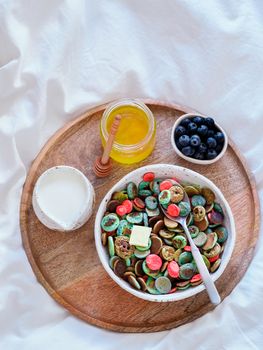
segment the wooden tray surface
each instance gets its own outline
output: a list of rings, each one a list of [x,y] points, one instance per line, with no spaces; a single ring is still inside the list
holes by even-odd
[[[215,283],[223,300],[238,283],[246,271],[251,261],[258,236],[260,216],[258,197],[254,180],[244,162],[243,158],[230,139],[226,155],[213,165],[201,166],[190,163],[178,157],[170,146],[170,132],[175,119],[184,113],[193,112],[189,108],[154,100],[144,100],[153,112],[157,121],[157,140],[155,149],[151,156],[139,164],[124,166],[115,163],[111,176],[105,179],[98,179],[93,175],[92,166],[95,157],[102,153],[99,132],[99,122],[106,105],[99,106],[90,110],[58,131],[45,145],[31,166],[23,190],[20,211],[20,223],[24,248],[37,279],[54,299],[76,316],[92,324],[108,329],[121,332],[152,332],[170,329],[191,321],[214,309],[205,291],[182,301],[166,303],[149,302],[139,299],[123,290],[107,275],[98,258],[95,247],[93,229],[96,211],[104,195],[119,179],[132,170],[143,165],[159,163],[169,163],[184,166],[201,173],[214,182],[221,190],[228,201],[233,212],[236,224],[237,238],[232,258],[222,276]],[[81,228],[71,233],[63,233],[52,231],[41,224],[36,217],[31,204],[33,187],[38,177],[47,169],[56,165],[71,165],[81,170],[92,181],[96,194],[96,207],[90,220]]]

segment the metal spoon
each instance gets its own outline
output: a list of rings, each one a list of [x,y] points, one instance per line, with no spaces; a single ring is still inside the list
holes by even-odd
[[[163,212],[166,217],[171,220],[181,224],[184,230],[191,247],[191,252],[193,256],[207,291],[209,297],[211,302],[216,305],[221,302],[221,298],[218,292],[209,272],[204,262],[200,252],[193,240],[187,226],[186,221],[186,217],[174,217],[170,216],[164,208],[160,205]],[[189,197],[184,190],[184,201],[190,203]],[[182,187],[179,183],[172,179],[169,179],[173,184]]]

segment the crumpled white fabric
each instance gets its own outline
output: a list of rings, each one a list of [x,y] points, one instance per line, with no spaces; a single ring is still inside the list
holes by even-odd
[[[263,123],[263,5],[261,0],[234,1],[140,0],[77,0],[73,1],[53,0],[0,0],[0,236],[0,349],[39,349],[148,349],[154,350],[167,349],[263,349],[263,270],[262,266],[263,244],[260,237],[253,262],[242,280],[229,297],[214,311],[193,322],[173,330],[152,334],[119,334],[94,327],[75,318],[56,303],[36,280],[22,247],[19,225],[19,209],[21,190],[30,164],[43,145],[56,130],[88,108],[113,99],[124,97],[147,97],[179,102],[217,118],[245,156],[252,171],[255,175],[261,202],[263,198]]]

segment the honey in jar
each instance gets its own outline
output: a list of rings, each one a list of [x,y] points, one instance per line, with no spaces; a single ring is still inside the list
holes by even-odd
[[[151,111],[145,104],[137,100],[124,99],[113,103],[106,108],[101,120],[101,128],[100,128],[103,147],[105,146],[111,126],[117,114],[121,115],[122,118],[118,129],[110,156],[116,161],[121,163],[130,164],[138,162],[149,156],[153,149],[155,144],[156,130],[156,125],[154,117]]]

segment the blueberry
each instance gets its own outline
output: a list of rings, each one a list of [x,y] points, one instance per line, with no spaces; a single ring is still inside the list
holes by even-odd
[[[192,122],[188,124],[188,128],[187,128],[190,133],[193,134],[197,131],[197,125],[194,123]]]
[[[190,141],[190,137],[187,135],[182,135],[181,137],[180,135],[178,142],[179,140],[180,145],[183,147],[188,146]]]
[[[216,148],[217,144],[216,140],[214,139],[216,138],[210,137],[208,138],[206,143],[207,143],[208,148]]]
[[[184,147],[179,143],[178,139],[177,141],[175,140],[176,145],[179,150],[180,150]]]
[[[196,116],[192,118],[192,121],[199,126],[200,125],[203,123],[204,119],[205,118],[198,116]]]
[[[217,155],[217,153],[215,149],[208,149],[207,154],[207,159],[209,160],[214,159]]]
[[[205,143],[201,143],[198,150],[200,152],[206,152],[207,151],[207,147]]]
[[[222,149],[223,149],[223,145],[222,144],[218,144],[215,149],[218,154],[221,153]]]
[[[206,118],[205,119],[205,123],[209,128],[213,128],[215,126],[215,122],[213,118],[208,117]]]
[[[205,153],[203,152],[198,151],[194,154],[194,158],[200,160],[204,160],[205,158]]]
[[[194,147],[198,147],[200,145],[201,141],[200,137],[197,135],[192,135],[190,141],[190,145]]]
[[[216,138],[217,143],[223,143],[225,138],[224,139],[224,134],[221,132],[216,132],[214,136],[215,140]]]
[[[207,135],[205,136],[209,137],[213,137],[215,132],[213,131],[215,130],[210,129],[207,131]]]
[[[183,126],[179,125],[180,126],[176,127],[175,131],[175,135],[178,139],[181,135],[185,134],[186,130]]]
[[[202,125],[199,126],[197,130],[197,132],[200,136],[204,136],[206,135],[208,131],[208,127],[207,126],[202,124]]]
[[[191,156],[193,155],[195,151],[193,147],[189,146],[184,147],[182,149],[182,153],[186,156]]]
[[[191,120],[190,118],[186,118],[182,120],[180,124],[182,126],[186,128],[187,128],[188,124],[192,121]]]

